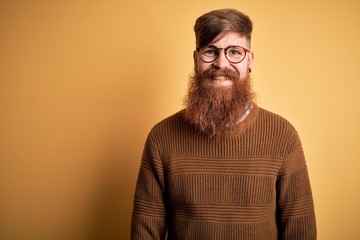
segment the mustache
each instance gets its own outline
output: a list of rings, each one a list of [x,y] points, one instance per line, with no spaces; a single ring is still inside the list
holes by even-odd
[[[240,74],[238,72],[228,69],[221,69],[211,68],[206,70],[201,74],[201,78],[204,79],[214,79],[217,77],[223,76],[224,77],[229,79],[230,80],[234,81],[240,78]]]

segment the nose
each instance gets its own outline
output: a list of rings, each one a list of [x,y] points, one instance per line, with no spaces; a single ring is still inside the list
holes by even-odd
[[[227,59],[225,55],[225,52],[223,51],[221,51],[218,56],[216,60],[213,62],[213,66],[218,68],[221,69],[227,68],[230,64],[230,63]]]

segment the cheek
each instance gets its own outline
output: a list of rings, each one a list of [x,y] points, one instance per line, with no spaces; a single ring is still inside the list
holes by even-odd
[[[246,76],[248,73],[248,67],[249,69],[247,62],[244,62],[244,64],[239,64],[241,65],[236,66],[236,70],[239,72],[240,76]]]
[[[239,80],[242,81],[248,76],[248,68],[245,66],[236,66],[238,67],[234,67],[234,70],[238,72],[239,76]]]
[[[200,74],[209,69],[210,67],[211,69],[211,64],[207,63],[205,63],[201,61],[202,62],[197,62],[195,65],[195,71],[199,74]]]
[[[246,66],[243,66],[239,68],[238,71],[239,71],[241,76],[243,76],[247,74],[247,70],[248,71]]]

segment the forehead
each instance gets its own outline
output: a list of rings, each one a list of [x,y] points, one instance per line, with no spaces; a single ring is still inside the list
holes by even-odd
[[[238,32],[226,32],[220,34],[212,40],[209,44],[218,47],[226,47],[232,45],[246,46],[247,48],[249,45],[248,40]]]

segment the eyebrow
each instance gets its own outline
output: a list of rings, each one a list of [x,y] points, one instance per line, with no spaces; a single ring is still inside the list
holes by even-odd
[[[243,47],[239,45],[230,45],[224,48],[220,48],[215,46],[215,45],[210,44],[203,47],[213,47],[217,49],[224,49],[232,47],[239,47],[247,49],[248,48]]]

